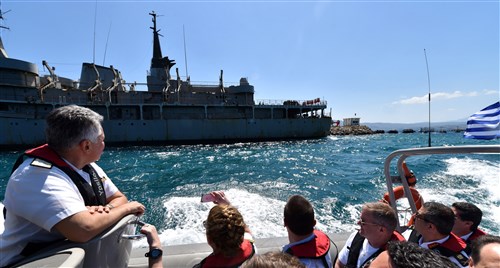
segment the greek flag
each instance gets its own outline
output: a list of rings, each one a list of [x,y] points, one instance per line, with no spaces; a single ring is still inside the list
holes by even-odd
[[[500,138],[500,102],[496,102],[469,117],[467,123],[467,128],[464,134],[464,138],[481,139],[489,140],[491,139]]]

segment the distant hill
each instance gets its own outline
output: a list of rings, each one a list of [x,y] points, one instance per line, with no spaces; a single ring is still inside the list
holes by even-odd
[[[418,132],[422,128],[428,128],[428,122],[414,123],[364,123],[362,122],[359,124],[368,126],[371,130],[382,130],[386,131],[394,129],[400,131],[404,129],[412,129]],[[443,130],[450,131],[458,129],[465,129],[466,125],[467,119],[458,121],[440,122],[431,122],[431,127],[436,131]]]

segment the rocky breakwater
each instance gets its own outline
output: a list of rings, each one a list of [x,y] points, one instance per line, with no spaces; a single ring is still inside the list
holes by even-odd
[[[364,135],[375,134],[375,132],[368,127],[366,126],[360,125],[362,126],[332,126],[330,130],[331,135]]]

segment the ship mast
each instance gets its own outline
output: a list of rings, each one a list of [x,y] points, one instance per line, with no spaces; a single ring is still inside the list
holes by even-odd
[[[151,62],[151,69],[156,68],[161,68],[163,67],[161,63],[162,55],[159,39],[160,34],[159,33],[160,30],[157,30],[156,21],[156,17],[157,15],[154,11],[148,14],[152,16],[153,27],[149,27],[153,30],[153,56]]]
[[[0,58],[8,58],[8,56],[4,48],[2,40],[2,34],[1,36],[2,29],[6,29],[9,30],[9,28],[3,25],[3,21],[4,19],[3,15],[4,15],[12,10],[7,10],[6,12],[2,12],[1,5],[1,0],[0,3]]]
[[[167,93],[169,85],[169,81],[171,77],[170,72],[171,67],[175,65],[175,60],[169,60],[168,56],[164,57],[162,55],[160,43],[159,36],[162,36],[157,28],[156,21],[157,14],[154,11],[148,14],[152,16],[153,27],[149,27],[153,30],[153,56],[151,60],[150,73],[148,76],[148,91],[164,91],[164,93]]]

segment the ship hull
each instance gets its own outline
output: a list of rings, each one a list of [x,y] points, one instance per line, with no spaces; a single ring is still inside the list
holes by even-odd
[[[139,145],[217,143],[231,143],[238,142],[320,138],[328,135],[331,122],[331,118],[300,118],[288,119],[168,119],[146,120],[103,120],[103,126],[106,136],[106,144],[111,145]],[[45,143],[44,133],[46,120],[29,118],[0,118],[0,126],[4,133],[0,137],[0,145],[5,148],[28,147]]]

